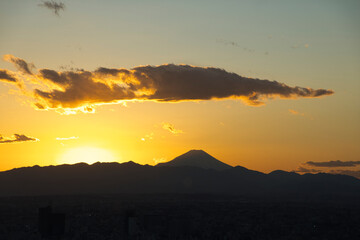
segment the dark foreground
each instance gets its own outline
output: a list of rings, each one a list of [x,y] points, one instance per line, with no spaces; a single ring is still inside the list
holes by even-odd
[[[359,199],[327,196],[300,200],[296,198],[286,200],[270,198],[209,195],[111,195],[93,196],[57,196],[0,198],[0,239],[98,239],[265,239],[360,239],[360,204]],[[39,208],[50,206],[52,211],[56,215],[55,220],[43,216],[39,220]],[[61,220],[56,220],[59,215]],[[52,220],[53,224],[49,225]]]

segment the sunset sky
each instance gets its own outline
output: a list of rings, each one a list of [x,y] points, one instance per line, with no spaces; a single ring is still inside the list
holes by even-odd
[[[74,0],[52,1],[28,0],[1,0],[0,8],[0,171],[24,166],[103,161],[134,162],[152,165],[169,160],[191,149],[202,149],[223,162],[265,172],[277,169],[312,171],[360,171],[360,5],[360,1],[308,0],[182,1]],[[316,162],[329,162],[325,167]]]

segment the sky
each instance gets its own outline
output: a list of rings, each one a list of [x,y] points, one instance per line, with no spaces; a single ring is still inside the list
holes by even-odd
[[[356,0],[341,1],[329,0],[309,1],[279,0],[209,1],[126,1],[65,0],[61,1],[19,0],[1,0],[0,8],[0,171],[25,166],[104,161],[133,162],[152,165],[170,160],[191,149],[202,149],[222,161],[233,166],[239,165],[267,173],[277,169],[302,173],[322,171],[360,176],[360,27],[360,2]]]

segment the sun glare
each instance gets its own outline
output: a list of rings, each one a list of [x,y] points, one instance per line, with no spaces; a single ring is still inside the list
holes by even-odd
[[[81,162],[92,164],[96,162],[115,162],[116,160],[113,154],[109,151],[104,149],[93,147],[80,147],[76,148],[70,149],[60,156],[59,161],[58,159],[58,164],[73,164]]]

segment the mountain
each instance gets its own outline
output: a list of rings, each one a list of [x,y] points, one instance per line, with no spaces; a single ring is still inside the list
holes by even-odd
[[[223,170],[232,168],[232,166],[226,164],[218,160],[202,150],[191,150],[181,155],[168,162],[162,163],[160,163],[156,166],[161,166],[180,167],[184,166],[195,167],[206,169]]]
[[[267,174],[245,168],[240,166],[232,167],[220,162],[204,152],[199,150],[189,152],[174,159],[170,165],[162,165],[158,166],[142,165],[133,162],[121,163],[95,163],[91,165],[84,163],[69,165],[50,166],[42,167],[36,166],[13,169],[8,171],[0,172],[0,196],[24,196],[47,195],[92,194],[109,194],[148,193],[155,194],[159,193],[194,194],[226,194],[239,195],[282,196],[303,197],[316,195],[327,196],[339,195],[360,196],[360,180],[351,176],[327,174],[322,173],[301,175],[293,172],[277,171]],[[189,162],[192,166],[184,164]],[[221,171],[214,169],[222,169]]]

